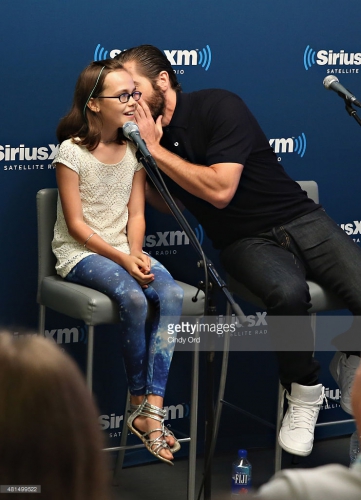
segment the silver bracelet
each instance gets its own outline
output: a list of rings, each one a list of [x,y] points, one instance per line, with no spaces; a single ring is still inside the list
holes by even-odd
[[[85,248],[87,244],[90,239],[91,238],[96,234],[94,231],[93,234],[92,232],[86,240],[83,246],[85,247],[83,248]]]

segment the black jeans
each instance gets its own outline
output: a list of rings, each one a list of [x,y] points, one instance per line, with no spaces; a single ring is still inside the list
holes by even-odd
[[[311,306],[306,277],[313,279],[341,297],[355,316],[361,316],[361,249],[321,208],[281,226],[274,227],[271,231],[237,241],[223,250],[221,254],[222,264],[228,273],[246,286],[266,304],[272,337],[277,337],[277,331],[280,327],[281,316],[298,316],[286,334],[291,350],[283,349],[277,352],[281,382],[287,389],[293,381],[305,385],[311,385],[317,383],[319,364],[313,357],[313,336],[308,311]],[[359,318],[355,318],[352,335],[358,334]],[[302,350],[298,351],[294,348],[298,342],[302,343]],[[303,348],[309,344],[309,350]]]

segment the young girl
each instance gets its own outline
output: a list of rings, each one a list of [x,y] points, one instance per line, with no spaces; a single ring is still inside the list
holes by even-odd
[[[124,138],[122,130],[124,123],[134,120],[134,112],[141,95],[135,88],[133,80],[118,61],[110,59],[92,63],[81,73],[76,86],[72,109],[59,123],[57,134],[61,146],[54,161],[59,192],[57,220],[54,231],[53,250],[57,258],[57,272],[68,281],[81,284],[103,292],[117,302],[120,314],[122,350],[131,397],[132,413],[128,420],[128,428],[142,440],[150,452],[172,466],[173,453],[181,446],[164,425],[163,400],[173,349],[168,342],[166,316],[178,318],[181,313],[183,292],[163,266],[142,251],[145,228],[144,210],[145,202],[145,171],[135,158],[136,147]],[[147,302],[156,310],[148,338],[145,328],[148,306]]]

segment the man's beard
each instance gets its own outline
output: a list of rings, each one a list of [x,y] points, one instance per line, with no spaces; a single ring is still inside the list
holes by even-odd
[[[150,109],[152,116],[155,121],[161,115],[163,116],[165,109],[165,99],[163,91],[162,91],[158,85],[154,84],[153,87],[153,92],[150,98],[146,101]]]

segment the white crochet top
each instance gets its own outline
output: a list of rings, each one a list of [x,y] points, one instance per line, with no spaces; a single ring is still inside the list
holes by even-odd
[[[128,254],[130,253],[126,231],[128,219],[128,204],[131,192],[134,173],[142,168],[135,156],[136,147],[132,143],[127,142],[126,152],[122,160],[116,164],[105,164],[96,159],[93,154],[83,146],[79,146],[70,139],[62,143],[52,165],[61,163],[73,170],[79,175],[79,188],[83,211],[84,222],[108,243],[118,250]],[[58,196],[57,213],[57,219],[54,229],[54,238],[52,244],[53,251],[57,259],[56,270],[60,276],[65,277],[77,263],[86,257],[94,253],[89,250],[70,236],[64,217],[60,199]]]

